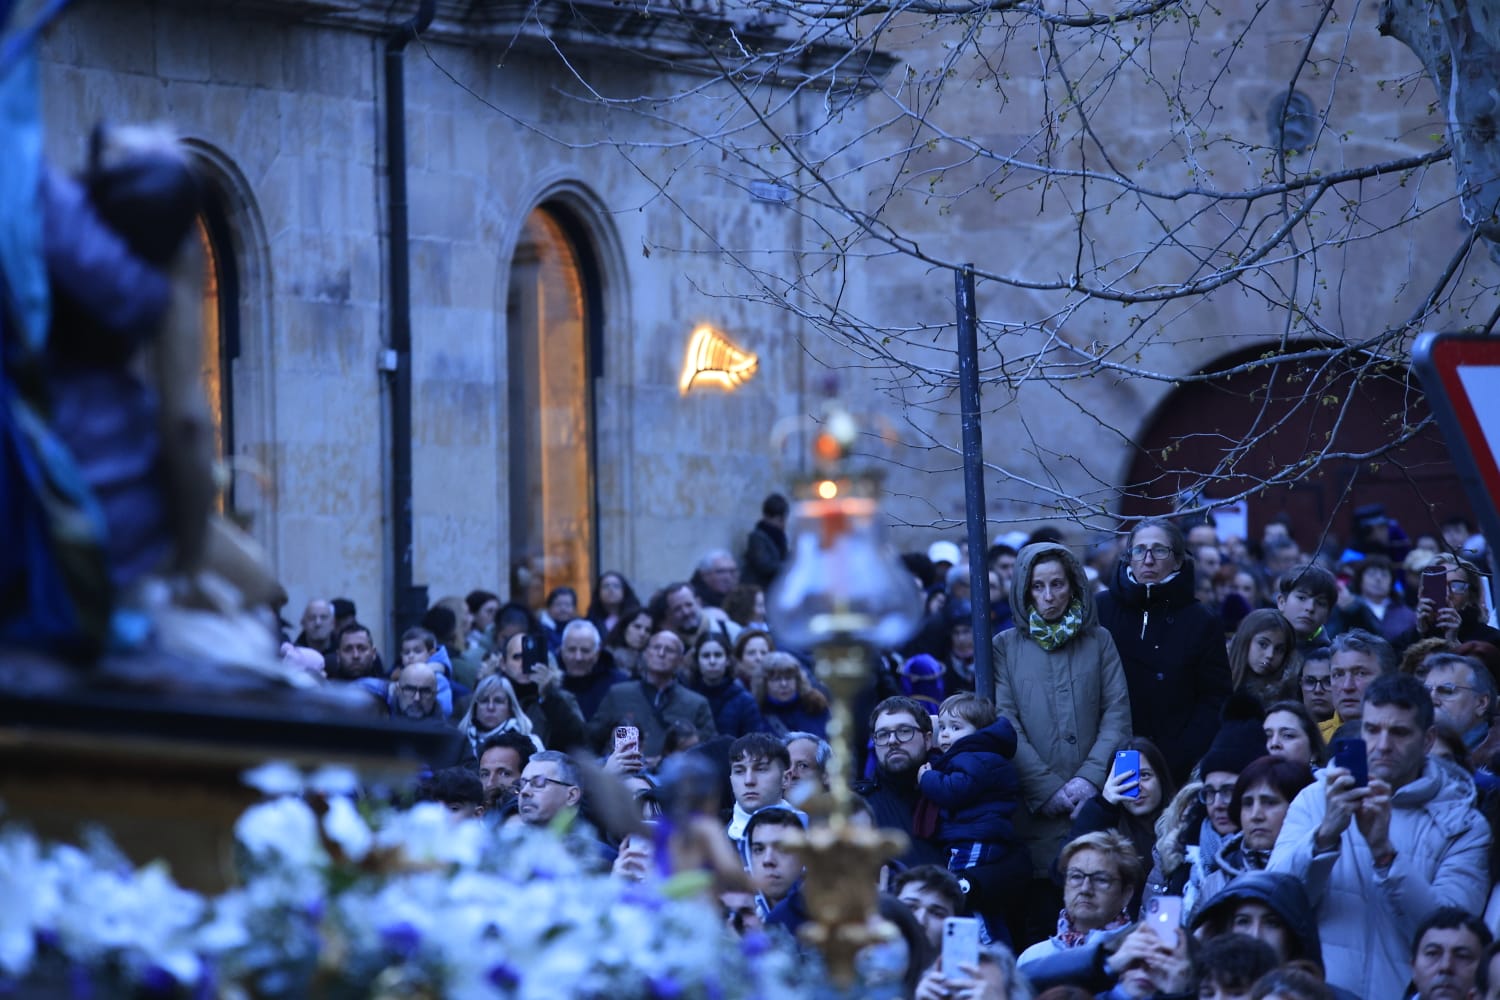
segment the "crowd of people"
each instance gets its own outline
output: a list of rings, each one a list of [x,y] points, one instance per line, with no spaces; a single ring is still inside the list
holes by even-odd
[[[1438,535],[1408,539],[1380,508],[1360,508],[1348,548],[1302,547],[1284,518],[1255,540],[1220,535],[1210,519],[1144,518],[1124,535],[1076,548],[1054,529],[1003,534],[985,554],[991,635],[975,637],[970,566],[950,540],[902,557],[927,599],[923,623],[904,648],[874,651],[871,686],[857,707],[852,765],[860,820],[905,833],[908,846],[881,869],[881,913],[901,931],[907,957],[902,993],[919,998],[1200,998],[1500,1000],[1496,823],[1500,818],[1500,726],[1494,725],[1500,634],[1492,625],[1480,540],[1457,518]],[[429,762],[414,797],[444,803],[458,821],[542,827],[619,879],[655,879],[690,862],[708,872],[729,933],[798,928],[808,920],[799,857],[785,842],[827,816],[830,704],[806,650],[783,649],[765,614],[765,592],[787,554],[785,498],[770,496],[741,552],[707,551],[690,576],[646,592],[615,570],[595,580],[587,608],[572,588],[556,587],[537,608],[484,590],[439,600],[384,659],[347,600],[311,600],[282,655],[333,683],[365,690],[372,713],[455,731],[451,757]],[[948,968],[940,958],[949,921],[967,916],[978,925],[979,961]],[[991,643],[994,697],[981,697],[974,650]],[[617,836],[619,810],[645,825]]]

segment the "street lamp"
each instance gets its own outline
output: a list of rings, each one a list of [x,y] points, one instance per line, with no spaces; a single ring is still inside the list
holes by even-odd
[[[874,473],[848,470],[850,449],[859,435],[858,424],[835,402],[829,402],[813,446],[815,474],[797,485],[789,533],[789,561],[767,594],[767,617],[780,644],[814,651],[817,675],[832,695],[828,735],[833,754],[829,769],[832,804],[826,825],[814,825],[792,847],[802,856],[806,870],[803,891],[811,919],[801,932],[804,940],[822,950],[833,981],[846,989],[854,982],[856,957],[863,948],[895,936],[895,928],[878,916],[876,881],[881,864],[907,847],[904,834],[851,823],[853,796],[849,785],[851,705],[867,684],[872,649],[895,647],[912,635],[919,622],[923,603],[912,577],[883,540],[876,498],[880,478]]]

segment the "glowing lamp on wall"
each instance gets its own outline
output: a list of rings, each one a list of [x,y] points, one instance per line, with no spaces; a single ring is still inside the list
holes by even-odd
[[[703,325],[694,330],[688,343],[679,381],[679,392],[684,395],[697,386],[703,384],[716,385],[730,392],[753,376],[758,365],[758,356],[742,350],[709,325]]]

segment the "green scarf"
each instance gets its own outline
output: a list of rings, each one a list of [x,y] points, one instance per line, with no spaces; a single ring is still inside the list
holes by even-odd
[[[1050,652],[1064,645],[1076,635],[1083,623],[1083,612],[1081,598],[1074,597],[1061,619],[1054,623],[1047,622],[1033,606],[1028,614],[1028,630],[1031,637],[1043,649]]]

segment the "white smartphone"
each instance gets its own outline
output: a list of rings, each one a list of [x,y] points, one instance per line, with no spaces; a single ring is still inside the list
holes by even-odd
[[[944,976],[960,975],[963,966],[977,966],[979,961],[979,926],[977,917],[949,917],[944,922],[941,969]]]
[[[631,726],[620,726],[615,729],[614,740],[614,749],[618,752],[625,752],[639,749],[639,733],[637,727]]]
[[[1183,898],[1176,896],[1156,896],[1149,901],[1146,908],[1146,922],[1166,946],[1174,948],[1178,946],[1178,936],[1182,922]]]

